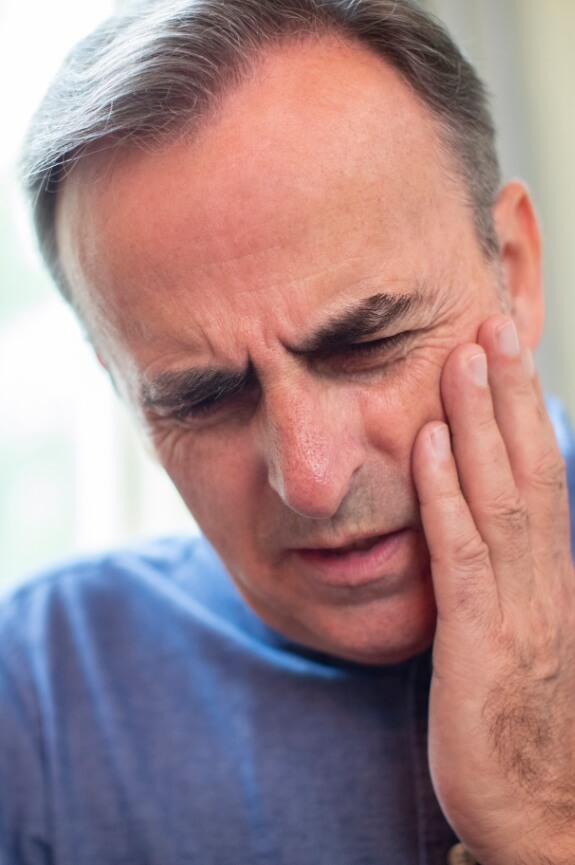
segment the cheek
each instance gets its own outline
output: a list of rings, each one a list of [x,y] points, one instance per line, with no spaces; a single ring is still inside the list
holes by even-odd
[[[252,503],[257,500],[257,485],[260,472],[249,447],[239,434],[229,441],[223,436],[193,436],[184,434],[170,448],[159,449],[158,454],[161,462],[188,508],[206,535],[212,539],[222,534],[239,533],[244,522],[248,524],[252,516]]]
[[[414,358],[399,368],[394,376],[379,386],[375,385],[361,394],[361,404],[367,438],[371,446],[392,456],[397,464],[405,465],[409,464],[412,448],[418,432],[427,421],[445,419],[440,392],[440,382],[444,353],[434,357]]]

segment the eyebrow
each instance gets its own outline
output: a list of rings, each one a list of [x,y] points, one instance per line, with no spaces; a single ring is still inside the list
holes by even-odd
[[[255,380],[255,375],[251,367],[245,370],[229,370],[211,367],[200,369],[189,369],[181,371],[167,371],[142,386],[140,398],[143,406],[148,409],[175,413],[208,400],[219,399],[239,393],[244,389],[251,380]]]
[[[423,296],[419,290],[409,294],[399,295],[380,293],[369,297],[337,314],[310,336],[306,338],[298,345],[287,346],[289,350],[296,355],[315,355],[327,353],[358,340],[400,323],[413,311],[422,305]]]
[[[327,354],[355,341],[399,324],[407,318],[408,314],[421,306],[424,296],[419,290],[406,295],[376,294],[348,307],[331,318],[315,332],[296,345],[285,345],[289,352],[300,357]],[[197,369],[192,368],[179,371],[167,371],[142,385],[140,396],[143,407],[161,412],[176,414],[207,401],[231,397],[240,393],[257,379],[252,364],[243,369],[228,369],[209,366]]]

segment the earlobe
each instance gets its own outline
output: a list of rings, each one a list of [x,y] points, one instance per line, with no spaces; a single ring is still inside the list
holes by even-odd
[[[501,191],[494,207],[494,220],[500,248],[500,257],[505,285],[511,301],[511,309],[523,346],[536,349],[542,334],[544,315],[542,268],[541,237],[533,204],[527,188],[519,182],[515,181],[506,185]]]

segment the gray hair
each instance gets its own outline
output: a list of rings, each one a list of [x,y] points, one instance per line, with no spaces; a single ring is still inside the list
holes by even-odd
[[[440,23],[410,0],[141,0],[111,18],[75,47],[65,62],[34,117],[25,144],[22,160],[23,185],[31,201],[39,246],[50,271],[64,296],[73,303],[73,295],[60,268],[55,229],[55,206],[60,182],[83,156],[98,150],[123,146],[159,148],[170,138],[191,131],[216,111],[226,93],[244,79],[264,50],[291,40],[336,34],[369,48],[394,68],[437,119],[440,136],[454,157],[454,165],[463,182],[467,203],[471,207],[481,247],[488,258],[495,261],[498,248],[491,210],[501,182],[493,127],[483,84]]]

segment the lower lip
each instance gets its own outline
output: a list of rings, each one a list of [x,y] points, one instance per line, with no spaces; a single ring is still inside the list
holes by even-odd
[[[320,582],[334,586],[357,587],[377,581],[385,580],[387,573],[402,571],[407,564],[412,545],[409,541],[411,533],[406,529],[384,535],[369,549],[338,553],[320,549],[301,549],[296,551],[297,556],[314,578]]]

